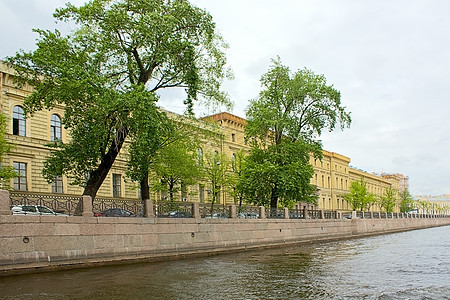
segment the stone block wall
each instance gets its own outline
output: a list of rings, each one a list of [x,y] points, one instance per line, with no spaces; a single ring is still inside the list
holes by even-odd
[[[88,266],[92,264],[107,264],[128,261],[143,261],[164,259],[171,257],[237,251],[251,248],[280,246],[292,244],[350,238],[445,225],[450,225],[450,218],[361,219],[346,220],[308,219],[295,220],[281,219],[207,219],[191,218],[181,219],[80,217],[0,215],[0,273],[32,270],[39,268],[49,268],[69,266]]]

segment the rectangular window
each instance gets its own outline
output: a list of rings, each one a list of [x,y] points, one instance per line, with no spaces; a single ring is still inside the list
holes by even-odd
[[[23,191],[27,191],[27,164],[22,162],[13,162],[13,167],[18,176],[14,178],[14,190]]]
[[[204,194],[205,190],[204,189],[204,185],[201,185],[200,183],[199,188],[199,201],[200,203],[204,203],[205,199],[205,195]]]
[[[231,136],[232,138],[232,142],[235,142],[235,135],[233,132]]]
[[[63,186],[62,177],[60,176],[55,176],[53,181],[52,184],[52,193],[63,193]]]
[[[113,197],[121,197],[121,175],[119,174],[113,174]]]

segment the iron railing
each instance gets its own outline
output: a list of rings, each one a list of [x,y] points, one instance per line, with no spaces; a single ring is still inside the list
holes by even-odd
[[[223,218],[229,218],[230,214],[226,206],[218,204],[213,205],[206,203],[201,203],[199,206],[200,217],[205,218],[212,218],[216,219]]]
[[[119,208],[127,210],[139,217],[142,217],[144,213],[144,204],[142,200],[127,199],[117,198],[106,198],[96,197],[92,204],[92,208],[94,213],[100,213],[108,209]]]
[[[298,208],[294,208],[289,210],[289,219],[304,219],[304,213],[303,209]]]
[[[255,206],[242,206],[236,208],[237,216],[237,218],[246,219],[257,219],[260,217],[259,212],[259,207]]]
[[[163,201],[165,202],[158,202],[154,205],[153,209],[154,211],[154,215],[157,217],[180,218],[188,218],[192,217],[192,203],[184,202],[169,202]]]
[[[37,193],[10,192],[10,200],[11,205],[36,205],[43,206],[47,207],[51,209],[55,212],[70,215],[81,215],[82,207],[82,202],[80,196],[74,196],[53,194]]]

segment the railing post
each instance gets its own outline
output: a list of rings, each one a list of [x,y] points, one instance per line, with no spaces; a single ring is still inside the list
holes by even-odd
[[[325,219],[324,210],[320,210],[320,219]]]
[[[236,211],[236,205],[232,204],[234,205],[230,205],[229,208],[230,218],[234,218],[233,219],[237,218]]]
[[[371,211],[370,214],[370,219],[373,219],[374,218],[373,213],[373,211]]]
[[[192,217],[195,218],[201,218],[199,206],[199,203],[197,202],[193,202],[192,205]]]
[[[303,209],[303,219],[307,219],[308,217],[308,210],[306,206],[304,206]]]
[[[153,201],[150,199],[146,199],[143,201],[144,205],[144,217],[155,217],[154,212]]]
[[[284,210],[284,219],[289,219],[289,209],[285,207]]]
[[[5,190],[0,190],[0,215],[12,215],[10,207],[11,204],[10,195],[9,191]]]
[[[356,211],[352,211],[352,216],[351,217],[352,219],[356,219],[357,217],[357,212]]]
[[[91,196],[87,195],[83,195],[82,198],[82,216],[88,217],[92,217],[94,216],[93,213],[92,200]]]
[[[335,219],[341,219],[340,212],[336,210],[335,213]]]
[[[266,219],[265,207],[263,206],[259,206],[259,219]]]

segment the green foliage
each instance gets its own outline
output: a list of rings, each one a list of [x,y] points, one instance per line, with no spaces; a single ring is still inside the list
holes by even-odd
[[[263,89],[257,99],[251,101],[247,113],[246,138],[250,140],[252,148],[244,173],[246,193],[252,203],[265,205],[269,203],[272,209],[277,207],[278,197],[282,200],[282,205],[291,205],[293,201],[315,202],[317,198],[315,188],[309,184],[313,173],[312,168],[309,164],[309,155],[313,154],[315,158],[322,158],[321,142],[317,139],[321,134],[323,129],[333,130],[338,122],[342,128],[351,124],[350,114],[341,105],[339,91],[326,84],[326,78],[322,75],[316,75],[311,71],[306,69],[291,73],[288,67],[282,65],[279,57],[261,78]]]
[[[399,194],[400,198],[400,211],[403,213],[407,213],[412,210],[414,209],[415,205],[414,206],[415,203],[412,197],[407,189],[405,189]]]
[[[268,142],[272,144],[279,144],[282,138],[286,138],[292,141],[303,140],[311,144],[320,144],[317,139],[325,128],[331,132],[339,121],[341,129],[350,125],[351,121],[350,115],[341,104],[340,92],[327,84],[324,75],[316,75],[308,69],[299,70],[292,75],[288,67],[282,65],[279,57],[270,68],[268,72],[261,77],[261,83],[263,88],[257,100],[251,100],[247,115],[246,134],[260,144],[264,145]]]
[[[211,186],[212,200],[212,207],[219,199],[221,188],[227,187],[229,183],[227,173],[229,172],[230,162],[223,153],[217,153],[207,152],[205,155],[205,159],[203,164],[204,170],[204,176],[209,182]]]
[[[271,206],[271,208],[277,208],[279,198],[282,206],[289,207],[298,202],[308,202],[315,203],[317,198],[316,187],[310,184],[310,179],[314,173],[314,169],[309,163],[309,153],[314,149],[308,144],[302,141],[292,142],[284,142],[278,145],[270,145],[265,149],[253,148],[246,159],[240,182],[246,201],[256,205]]]
[[[374,194],[368,192],[366,183],[362,178],[358,181],[354,181],[351,183],[349,195],[347,193],[344,197],[348,203],[349,203],[353,210],[358,211],[358,210],[363,211],[368,210],[372,205],[376,203],[376,198]]]
[[[397,202],[397,191],[390,187],[386,189],[384,194],[385,195],[381,196],[379,204],[387,213],[392,213],[394,210],[395,206]]]
[[[174,193],[178,192],[182,185],[193,185],[198,179],[202,177],[202,170],[197,161],[196,147],[193,147],[188,137],[184,136],[185,137],[179,137],[159,150],[150,165],[150,169],[156,174],[155,181],[152,186],[157,190],[168,192],[170,201],[173,202],[174,198]]]
[[[241,208],[245,189],[246,189],[241,180],[241,177],[245,168],[245,149],[241,149],[235,153],[235,157],[231,162],[231,166],[232,172],[228,175],[229,177],[230,194],[232,195],[235,200],[235,203],[239,202],[239,208]]]
[[[12,146],[6,141],[5,137],[7,122],[7,117],[2,113],[0,113],[0,163],[3,159],[4,155],[10,152]],[[12,166],[4,166],[0,164],[0,189],[9,189],[10,179],[15,177],[17,175]]]
[[[192,5],[188,1],[150,0],[93,0],[80,7],[69,4],[55,12],[54,17],[63,21],[75,21],[78,26],[76,30],[67,36],[62,36],[59,31],[34,30],[39,34],[36,51],[30,52],[20,52],[6,60],[17,72],[16,80],[19,85],[27,83],[34,87],[34,91],[23,103],[28,116],[39,110],[52,108],[62,104],[65,110],[62,122],[73,138],[67,144],[57,143],[52,145],[54,152],[45,165],[44,176],[49,180],[58,175],[67,174],[74,184],[85,185],[84,193],[94,197],[128,136],[132,136],[135,151],[147,151],[146,146],[153,142],[158,146],[161,139],[158,135],[166,131],[166,125],[157,124],[162,117],[157,111],[156,103],[159,98],[155,93],[163,89],[177,87],[185,89],[187,113],[192,114],[194,100],[231,105],[226,94],[219,90],[219,86],[229,73],[225,68],[226,61],[224,51],[227,46],[215,31],[215,25],[208,13]],[[136,152],[133,171],[135,178],[144,178],[148,172],[146,166],[140,166],[141,175],[137,174],[139,161],[145,161],[145,155]],[[155,153],[152,145],[148,153]],[[137,136],[139,132],[144,137],[140,140]]]

